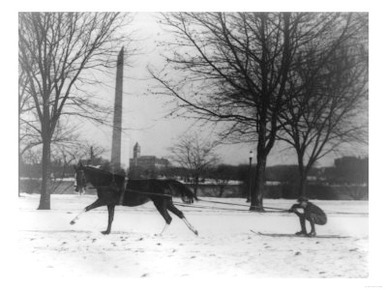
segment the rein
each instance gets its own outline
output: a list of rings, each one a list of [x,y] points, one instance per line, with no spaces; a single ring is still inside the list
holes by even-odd
[[[237,206],[246,207],[250,208],[250,205],[246,205],[240,204],[230,203],[215,201],[211,201],[200,199],[197,200],[209,203],[221,204],[226,205],[230,205]],[[276,210],[278,212],[288,212],[288,209],[279,208],[273,207],[262,207],[265,209]]]
[[[193,208],[204,209],[219,210],[233,212],[238,212],[251,213],[253,212],[248,210],[242,209],[235,209],[219,207],[204,206],[198,205],[191,205],[175,202],[175,204],[184,207]],[[270,210],[269,211],[265,211],[265,213],[271,212],[272,213],[277,213],[282,211],[275,210],[277,211]],[[288,212],[287,210],[283,210],[283,212]],[[226,204],[230,204],[232,203],[228,203]],[[210,202],[209,200],[208,202]],[[237,205],[236,203],[235,205]]]
[[[175,204],[184,207],[192,208],[207,209],[218,210],[233,211],[246,212],[244,213],[249,212],[243,209],[233,209],[217,207],[204,206],[196,205],[190,205],[182,203],[176,202],[175,203]]]

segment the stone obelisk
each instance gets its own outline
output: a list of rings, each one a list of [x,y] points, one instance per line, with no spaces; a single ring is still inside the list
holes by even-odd
[[[112,146],[111,155],[111,163],[115,171],[120,168],[121,158],[121,144],[122,122],[122,107],[123,85],[123,73],[124,51],[124,47],[120,50],[117,61],[116,81],[115,94],[114,112],[113,127]]]

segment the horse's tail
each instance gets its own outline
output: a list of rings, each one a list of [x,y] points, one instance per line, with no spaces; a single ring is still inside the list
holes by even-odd
[[[174,196],[175,195],[180,194],[181,198],[184,203],[193,203],[196,198],[194,194],[190,188],[182,183],[178,181],[174,180],[169,180],[165,181],[167,182]]]

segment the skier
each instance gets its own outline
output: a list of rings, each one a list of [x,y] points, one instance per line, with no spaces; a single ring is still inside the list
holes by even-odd
[[[327,217],[323,210],[314,204],[308,201],[308,199],[304,197],[300,197],[297,201],[298,203],[294,204],[289,210],[289,212],[293,212],[299,217],[301,226],[301,231],[296,233],[296,235],[308,236],[311,237],[316,236],[315,224],[320,225],[325,225],[327,222]],[[307,233],[305,224],[305,220],[310,221],[311,229],[310,233]],[[303,212],[297,210],[302,208]]]

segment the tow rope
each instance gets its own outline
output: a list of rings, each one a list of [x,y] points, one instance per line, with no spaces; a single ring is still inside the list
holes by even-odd
[[[237,206],[246,207],[250,208],[252,206],[248,205],[238,204],[233,203],[229,203],[216,201],[212,201],[200,199],[197,200],[200,201],[211,203],[227,205]],[[288,209],[279,208],[273,207],[262,207],[265,209],[275,210],[279,212],[288,212]]]

